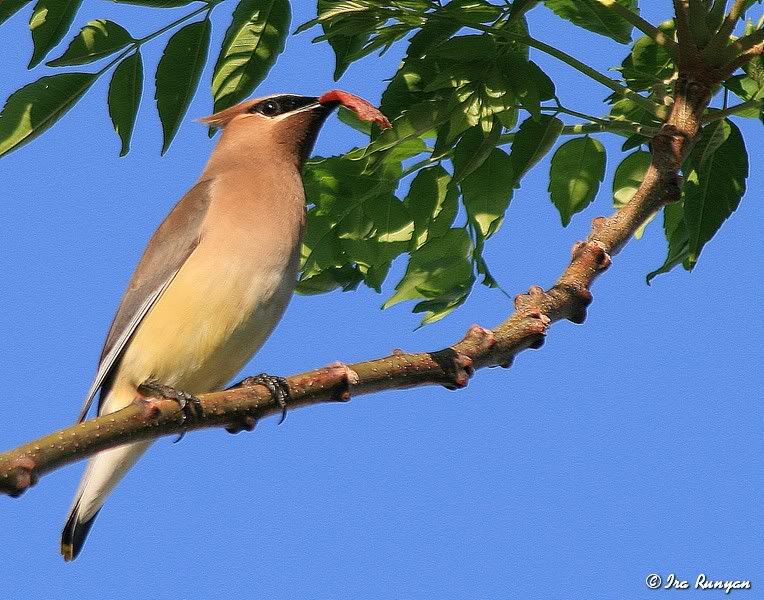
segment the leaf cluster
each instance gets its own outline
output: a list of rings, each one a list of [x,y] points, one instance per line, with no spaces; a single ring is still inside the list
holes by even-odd
[[[318,0],[316,17],[296,28],[295,33],[316,32],[315,42],[329,44],[335,53],[334,78],[339,79],[355,62],[398,46],[403,58],[381,97],[381,109],[394,124],[383,132],[342,110],[339,118],[368,135],[368,144],[339,156],[311,159],[304,173],[309,217],[298,291],[311,294],[366,285],[380,293],[396,259],[405,258],[405,270],[383,307],[410,300],[425,323],[436,321],[464,303],[476,282],[499,288],[484,257],[486,245],[508,216],[511,202],[528,171],[544,160],[548,163],[549,197],[565,227],[597,198],[606,176],[607,156],[600,135],[617,135],[624,140],[612,182],[612,205],[620,208],[632,198],[651,162],[650,144],[671,102],[677,71],[677,30],[673,18],[654,26],[640,18],[637,0]],[[164,136],[162,151],[167,151],[195,94],[209,54],[212,13],[223,0],[115,0],[151,10],[188,7],[187,13],[151,34],[137,39],[122,25],[103,19],[87,22],[48,66],[58,70],[12,93],[0,114],[0,156],[40,135],[75,104],[100,77],[110,76],[108,110],[121,143],[121,154],[127,153],[144,92],[143,45],[162,39],[165,46],[154,77],[156,104]],[[686,183],[681,200],[665,208],[663,218],[668,254],[664,264],[648,275],[648,280],[679,265],[692,270],[703,248],[739,204],[745,189],[748,163],[744,140],[730,117],[761,118],[764,95],[764,66],[759,54],[722,83],[722,105],[709,109],[701,139],[682,168]],[[291,21],[289,0],[238,0],[234,5],[209,84],[215,112],[251,96],[285,46]],[[542,8],[625,49],[614,79],[532,35],[529,19]],[[601,116],[587,115],[564,103],[551,77],[533,59],[536,52],[544,52],[609,89]],[[29,23],[34,47],[30,68],[40,63],[68,35],[82,0],[36,0]],[[733,44],[724,13],[726,2],[698,0],[688,21],[698,45]],[[5,0],[0,6],[1,23],[32,0]],[[761,35],[760,26],[749,22],[743,32],[746,41]],[[94,63],[95,71],[68,70]],[[646,35],[632,39],[634,25]]]
[[[145,37],[135,38],[125,27],[110,20],[98,19],[88,22],[77,32],[61,55],[47,62],[46,66],[64,68],[95,63],[102,66],[94,72],[69,72],[47,75],[13,93],[0,114],[0,156],[36,138],[66,113],[98,79],[109,75],[108,111],[121,143],[121,156],[127,153],[144,91],[144,68],[140,48],[156,39],[168,36],[155,75],[155,101],[163,132],[162,153],[166,152],[175,136],[197,90],[202,73],[209,57],[212,11],[224,0],[113,0],[117,2],[153,9],[178,8],[193,4],[198,7]],[[265,77],[284,47],[290,23],[290,0],[241,0],[235,7],[214,67],[211,85],[215,111],[222,110],[248,97]],[[31,16],[30,27],[34,49],[29,68],[35,67],[61,42],[72,24],[83,0],[37,0]],[[13,0],[0,5],[0,24],[30,1]]]

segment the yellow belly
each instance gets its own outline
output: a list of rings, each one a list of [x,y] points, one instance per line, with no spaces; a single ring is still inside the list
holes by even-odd
[[[292,293],[296,276],[290,260],[287,256],[265,264],[235,256],[217,257],[201,251],[201,246],[189,258],[170,285],[148,313],[129,342],[114,378],[113,389],[135,388],[149,379],[195,394],[222,388],[235,375],[262,345],[282,315]]]

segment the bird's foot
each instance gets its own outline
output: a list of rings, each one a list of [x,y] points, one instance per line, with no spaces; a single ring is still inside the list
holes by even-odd
[[[257,385],[261,385],[267,388],[272,397],[281,409],[281,417],[279,424],[283,423],[287,414],[287,402],[291,399],[288,383],[284,378],[263,373],[259,375],[248,377],[228,389]],[[254,428],[256,420],[252,417],[245,417],[242,424],[238,424],[226,429],[231,433],[237,433],[243,430],[251,431]]]
[[[150,380],[139,386],[138,391],[151,397],[159,397],[176,401],[180,407],[182,418],[182,424],[184,424],[196,421],[203,413],[201,402],[197,397],[189,393],[161,383],[155,380]],[[175,443],[179,442],[184,436],[186,432],[182,432],[174,442]]]

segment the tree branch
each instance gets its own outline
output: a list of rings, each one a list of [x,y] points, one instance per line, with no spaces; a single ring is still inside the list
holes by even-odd
[[[597,217],[588,238],[574,246],[571,261],[553,287],[546,291],[535,285],[515,299],[515,311],[493,331],[474,325],[462,339],[451,346],[435,352],[411,353],[396,351],[390,356],[347,366],[339,364],[293,376],[287,379],[291,394],[289,409],[321,403],[347,400],[353,395],[436,384],[455,389],[465,387],[476,368],[510,365],[517,354],[527,348],[540,348],[550,323],[564,319],[580,324],[585,320],[587,307],[592,299],[590,288],[595,278],[610,265],[611,257],[620,251],[644,221],[667,203],[678,200],[680,196],[679,168],[699,133],[702,117],[717,81],[698,81],[682,73],[675,85],[675,99],[667,120],[652,141],[652,160],[642,183],[630,202],[608,218]],[[43,475],[66,464],[85,458],[105,449],[129,442],[151,439],[195,429],[241,424],[249,430],[258,419],[281,411],[264,387],[253,385],[200,395],[200,412],[192,422],[185,422],[176,401],[165,399],[139,401],[121,410],[55,432],[0,455],[0,493],[19,496]]]
[[[689,0],[687,4],[688,10],[688,20],[691,31],[697,47],[702,48],[706,46],[711,37],[712,33],[709,29],[707,22],[709,15],[709,7],[705,0]]]
[[[753,51],[752,56],[758,53],[759,55],[761,52],[760,48],[757,53],[755,49],[759,48],[764,40],[764,29],[759,29],[737,40],[730,45],[730,50],[732,50],[734,54],[742,54]]]
[[[681,49],[686,50],[695,45],[689,21],[689,9],[687,0],[673,0],[674,7],[677,36]]]
[[[719,29],[706,47],[703,52],[704,57],[709,61],[713,61],[728,45],[736,24],[738,20],[742,15],[745,9],[746,0],[735,0],[730,10],[724,18]]]
[[[722,63],[729,61],[729,64],[727,68],[730,73],[734,73],[738,68],[743,66],[755,57],[764,54],[764,29],[760,29],[731,43],[722,56]]]

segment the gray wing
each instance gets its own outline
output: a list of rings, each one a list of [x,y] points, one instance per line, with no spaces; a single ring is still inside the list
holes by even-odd
[[[176,274],[199,243],[202,225],[210,204],[212,180],[205,180],[196,184],[174,207],[151,238],[135,270],[112,323],[104,345],[96,375],[87,395],[79,415],[79,421],[84,420],[96,394],[109,378],[129,340],[141,321],[172,281]]]

